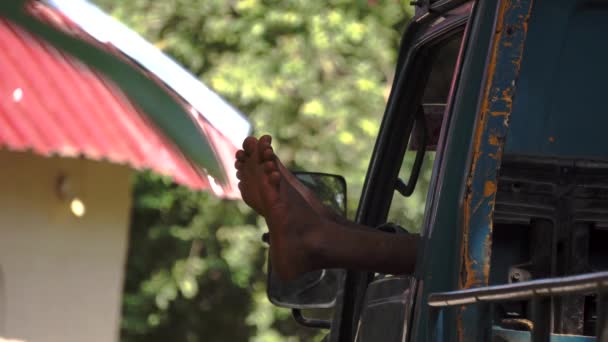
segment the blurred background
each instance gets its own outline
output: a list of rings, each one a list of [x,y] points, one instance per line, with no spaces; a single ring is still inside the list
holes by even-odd
[[[277,154],[288,167],[301,170],[329,172],[344,175],[348,184],[349,217],[353,217],[392,80],[400,36],[413,12],[408,1],[394,0],[265,1],[261,0],[188,0],[166,1],[144,0],[96,0],[96,4],[139,33],[184,66],[248,117],[252,124],[254,135],[271,134]],[[290,310],[273,307],[266,298],[265,273],[266,249],[259,238],[267,229],[264,221],[241,201],[221,200],[210,194],[193,192],[149,173],[136,175],[122,314],[121,337],[122,341],[314,341],[318,331],[298,326],[291,318]],[[410,227],[416,227],[421,220],[423,204],[414,197],[408,204]]]
[[[275,151],[290,169],[342,174],[348,182],[348,217],[353,218],[392,81],[400,37],[414,11],[407,0],[334,0],[320,1],[298,0],[94,0],[96,5],[141,35],[183,66],[249,119],[255,135],[272,134]],[[149,341],[260,341],[320,341],[319,331],[300,327],[292,320],[290,310],[273,307],[266,297],[266,250],[260,236],[267,230],[266,223],[240,200],[223,199],[208,191],[193,191],[157,173],[146,171],[134,174],[128,245],[119,340],[128,342]],[[423,200],[415,195],[404,201],[399,222],[413,232],[419,231],[424,205]],[[426,163],[419,186],[427,186],[431,163]]]

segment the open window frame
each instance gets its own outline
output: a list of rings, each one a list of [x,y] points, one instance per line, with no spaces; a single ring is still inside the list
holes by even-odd
[[[432,48],[457,34],[463,34],[472,10],[472,1],[447,10],[443,13],[429,13],[413,21],[408,27],[402,38],[394,81],[380,130],[373,152],[355,222],[369,226],[378,226],[385,223],[396,186],[399,172],[415,122],[430,68],[425,68],[424,54]],[[332,322],[332,330],[329,337],[329,342],[350,341],[354,340],[367,286],[374,276],[372,272],[348,271],[345,279],[344,286],[338,298]],[[407,183],[414,182],[410,187],[414,187],[417,175],[414,174]],[[440,154],[444,147],[440,143],[436,150]],[[459,61],[454,74],[459,72]]]

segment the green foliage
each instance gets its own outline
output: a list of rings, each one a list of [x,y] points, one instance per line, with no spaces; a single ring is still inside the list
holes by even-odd
[[[349,210],[351,218],[356,206],[392,79],[400,33],[411,14],[405,1],[283,0],[176,0],[168,1],[136,0],[122,1],[98,0],[99,4],[172,56],[249,117],[258,134],[271,133],[276,150],[285,164],[292,168],[344,174],[349,186]],[[123,309],[122,337],[126,341],[286,341],[311,340],[317,331],[297,327],[291,322],[288,311],[272,307],[265,298],[264,249],[259,239],[266,226],[243,203],[222,201],[208,194],[193,193],[150,174],[138,176],[135,189],[131,239]],[[411,203],[413,209],[420,203]]]
[[[246,207],[237,202],[228,202],[220,200],[207,193],[195,193],[152,174],[146,173],[137,177],[134,190],[134,204],[132,218],[130,244],[123,308],[123,339],[130,341],[200,341],[205,336],[217,337],[203,340],[246,340],[254,331],[245,321],[254,304],[250,299],[253,285],[263,281],[249,276],[245,282],[232,280],[239,275],[263,267],[263,256],[260,252],[249,257],[246,265],[222,256],[228,250],[223,248],[225,231],[229,229],[234,234],[246,236],[256,232],[259,236],[259,227],[247,223],[255,223],[254,218]],[[259,246],[250,248],[243,246],[247,250],[259,251]]]

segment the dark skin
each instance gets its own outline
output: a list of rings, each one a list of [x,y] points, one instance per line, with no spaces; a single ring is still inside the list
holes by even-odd
[[[386,233],[348,221],[322,205],[318,199],[286,169],[275,154],[271,146],[271,137],[267,135],[257,139],[251,136],[245,139],[242,150],[237,151],[235,164],[240,191],[244,201],[265,219],[269,228],[270,244],[270,256],[274,271],[284,280],[291,280],[306,272],[327,268],[339,268],[369,271],[390,274],[413,274],[419,237],[415,235]]]

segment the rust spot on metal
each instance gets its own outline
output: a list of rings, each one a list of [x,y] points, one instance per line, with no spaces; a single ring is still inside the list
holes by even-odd
[[[524,36],[527,35],[528,29],[528,24],[530,17],[531,12],[532,11],[528,10],[526,15],[523,21],[522,22],[522,28]],[[530,7],[532,6],[533,0],[531,0],[531,4]]]
[[[462,314],[466,308],[465,306],[461,306],[459,310],[461,312],[458,314],[457,321],[457,329],[458,341],[461,342],[464,340],[464,330],[462,318],[463,316]]]
[[[476,126],[473,138],[473,157],[467,181],[468,194],[466,195],[463,210],[463,240],[461,246],[461,254],[462,260],[460,282],[460,288],[470,288],[478,285],[479,280],[475,275],[473,267],[474,262],[471,258],[469,251],[469,243],[471,212],[473,207],[472,198],[472,180],[474,176],[476,167],[481,155],[481,147],[483,134],[487,124],[487,117],[486,113],[490,112],[490,95],[495,75],[499,43],[503,32],[505,12],[511,5],[511,1],[502,1],[497,15],[496,30],[493,39],[493,47],[491,53],[491,57],[488,61],[487,72],[488,77],[484,91],[483,101],[478,116],[478,123]],[[463,339],[463,334],[459,331],[459,340]],[[508,113],[500,113],[496,115],[508,115]],[[494,116],[496,113],[489,113]]]
[[[500,116],[506,116],[510,114],[510,112],[504,111],[493,111],[489,113],[491,114],[491,115],[495,117]]]
[[[461,266],[459,274],[459,285],[460,289],[486,285],[489,279],[491,246],[492,218],[497,186],[496,172],[499,166],[503,151],[504,140],[512,107],[517,77],[519,73],[523,51],[523,41],[527,33],[532,1],[527,2],[528,7],[524,15],[518,13],[516,21],[507,26],[505,21],[508,13],[515,8],[522,9],[526,1],[501,0],[498,8],[494,33],[486,67],[486,78],[480,105],[472,138],[472,158],[466,183],[466,193],[464,197],[461,254]],[[465,308],[463,307],[457,317],[457,333],[458,341],[464,342],[471,332],[467,331],[470,327],[468,322],[463,321]],[[509,54],[499,63],[511,63],[507,74],[515,77],[507,84],[502,80],[496,78],[499,56],[505,55],[504,49]],[[483,249],[478,251],[476,246],[472,246],[472,230],[479,228],[482,236],[475,235],[476,239],[483,238]],[[480,160],[492,159],[496,166],[494,170],[477,170]],[[488,217],[480,221],[483,227],[471,227],[471,220],[481,214],[486,215],[484,205],[489,206]],[[474,180],[479,177],[478,172],[489,172],[481,190],[476,183],[474,189]],[[487,132],[490,124],[498,130]],[[504,118],[502,126],[496,121]],[[476,253],[483,253],[477,258]],[[501,64],[501,68],[509,67]]]
[[[512,109],[514,84],[502,89],[493,87],[497,64],[497,57],[501,48],[505,47],[512,48],[514,44],[508,40],[501,44],[502,39],[506,36],[513,36],[515,31],[523,30],[524,36],[527,32],[527,23],[530,14],[529,10],[525,17],[518,15],[520,19],[525,18],[522,23],[510,27],[509,35],[504,21],[506,12],[516,6],[522,6],[519,2],[514,2],[506,0],[500,3],[491,53],[487,67],[487,78],[482,102],[473,138],[473,154],[467,185],[468,193],[465,197],[463,218],[464,222],[463,231],[463,239],[461,248],[462,264],[460,284],[461,288],[468,288],[478,285],[483,281],[477,278],[473,269],[474,262],[470,260],[469,247],[469,240],[471,215],[479,203],[472,204],[473,194],[472,184],[478,162],[482,155],[481,150],[482,138],[488,122],[488,115],[492,117],[505,116],[505,126]],[[488,140],[489,144],[498,148],[497,153],[487,154],[491,159],[500,160],[504,140],[495,134],[491,134]],[[500,94],[498,100],[502,100],[506,110],[494,111],[490,110],[492,103],[497,101],[496,96],[492,94]],[[486,183],[484,191],[485,197],[494,196],[496,191],[496,183]],[[521,53],[517,58],[511,60],[518,73],[521,65]],[[488,278],[487,274],[483,274],[486,282]]]
[[[507,89],[502,90],[502,99],[506,105],[509,110],[510,112],[512,108],[513,96],[513,88],[511,87],[505,88]]]
[[[497,186],[495,181],[486,181],[484,188],[484,196],[487,197],[495,195],[497,190]]]

